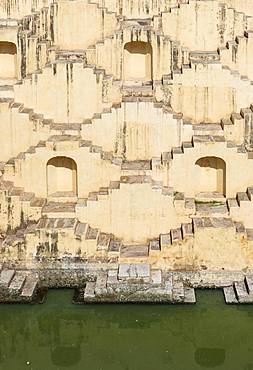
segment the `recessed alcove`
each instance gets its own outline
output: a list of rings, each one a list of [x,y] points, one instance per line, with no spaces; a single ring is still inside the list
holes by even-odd
[[[48,196],[77,196],[77,167],[76,162],[72,159],[64,156],[55,157],[50,159],[47,164],[47,188]]]
[[[215,192],[221,194],[225,196],[226,194],[226,164],[224,160],[220,158],[216,157],[202,157],[196,161],[195,166],[196,164],[196,174],[198,181],[199,187],[201,192]]]
[[[150,43],[138,41],[133,41],[125,44],[124,49],[124,68],[123,75],[124,81],[140,82],[148,82],[152,80],[152,48]]]
[[[17,48],[15,44],[11,42],[1,41],[0,42],[0,79],[13,79],[17,78]]]

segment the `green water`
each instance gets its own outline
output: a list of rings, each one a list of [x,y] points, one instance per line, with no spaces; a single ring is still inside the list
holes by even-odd
[[[0,305],[0,370],[49,370],[53,369],[98,370],[194,370],[203,369],[253,370],[253,306],[225,306],[221,292],[197,292],[198,304],[195,306],[166,306],[118,305],[76,306],[71,304],[72,291],[51,291],[47,296],[46,302],[41,305]]]

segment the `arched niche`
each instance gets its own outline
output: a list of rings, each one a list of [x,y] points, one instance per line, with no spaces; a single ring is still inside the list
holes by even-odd
[[[216,157],[206,156],[208,157],[203,157],[197,160],[195,164],[197,171],[196,176],[200,190],[200,191],[205,192],[215,192],[220,194],[226,196],[226,164],[224,160],[220,158]]]
[[[17,48],[15,44],[10,42],[4,41],[0,41],[0,78],[3,79],[16,79],[17,77]]]
[[[125,44],[124,49],[124,59],[123,78],[125,81],[142,82],[147,82],[152,80],[152,47],[150,43],[137,41],[133,41]]]
[[[58,156],[50,159],[47,164],[47,192],[49,196],[55,195],[64,196],[64,195],[71,196],[77,196],[77,166],[75,161],[71,158],[62,156]]]

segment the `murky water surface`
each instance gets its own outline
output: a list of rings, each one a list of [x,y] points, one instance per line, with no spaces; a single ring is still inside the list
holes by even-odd
[[[99,370],[185,370],[212,369],[241,370],[253,370],[253,306],[226,306],[223,301],[222,292],[197,292],[198,304],[195,306],[168,306],[118,305],[76,306],[71,304],[72,291],[51,291],[47,296],[46,302],[42,305],[0,305],[0,370],[49,370],[54,369]]]

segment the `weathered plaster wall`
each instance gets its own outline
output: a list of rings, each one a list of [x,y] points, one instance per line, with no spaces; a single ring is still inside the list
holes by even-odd
[[[17,46],[16,67],[18,81],[0,81],[0,143],[1,147],[0,212],[0,229],[9,236],[2,242],[2,259],[33,258],[37,253],[47,257],[121,258],[118,251],[109,250],[109,242],[121,239],[126,243],[148,246],[151,238],[158,249],[150,250],[146,260],[157,266],[165,266],[172,269],[242,269],[253,268],[251,230],[253,226],[251,193],[245,189],[253,184],[252,154],[244,150],[252,145],[253,113],[250,107],[253,102],[252,77],[252,10],[248,1],[230,0],[221,4],[217,1],[131,0],[75,1],[3,0],[0,5],[0,42],[11,42]],[[201,226],[194,224],[193,236],[185,235],[185,224],[199,216],[194,197],[200,192],[215,192],[227,197],[229,206],[224,218],[212,222],[210,213],[200,219]],[[11,66],[9,55],[0,56],[0,64],[4,80]],[[233,221],[242,222],[248,230],[243,232]],[[165,245],[161,233],[169,233]]]

